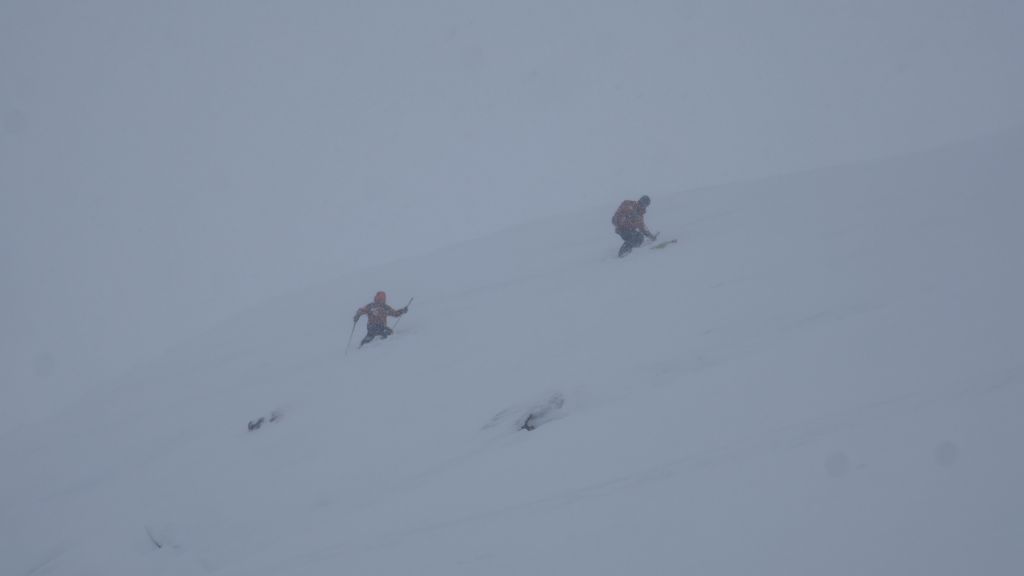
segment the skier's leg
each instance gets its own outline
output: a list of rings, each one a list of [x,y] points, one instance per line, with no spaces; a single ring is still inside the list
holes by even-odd
[[[368,331],[366,335],[362,340],[360,344],[360,346],[364,345],[372,341],[375,336],[374,332]]]
[[[634,230],[632,233],[632,248],[640,247],[644,243],[645,238],[642,232],[638,230]]]
[[[628,231],[623,230],[621,231],[617,231],[618,235],[623,239],[623,243],[619,250],[618,255],[620,258],[631,252],[633,247],[632,242],[632,237]]]
[[[381,339],[385,339],[392,334],[393,334],[393,330],[389,327],[385,327],[381,329],[380,333]]]
[[[643,244],[644,236],[639,230],[629,230],[627,231],[620,231],[619,235],[623,238],[624,242],[619,251],[619,258],[631,252],[633,248],[638,247]]]

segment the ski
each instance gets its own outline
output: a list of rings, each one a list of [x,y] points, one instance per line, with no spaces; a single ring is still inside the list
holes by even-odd
[[[649,246],[650,249],[662,249],[671,244],[677,243],[679,239],[675,239],[666,240],[655,243]]]

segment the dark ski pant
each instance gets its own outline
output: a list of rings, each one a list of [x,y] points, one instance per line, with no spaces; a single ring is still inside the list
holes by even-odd
[[[641,246],[643,244],[645,237],[642,231],[633,229],[635,230],[622,230],[617,232],[624,242],[619,251],[618,256],[622,257],[631,252],[633,248]]]
[[[366,336],[361,340],[360,346],[364,345],[372,340],[379,335],[382,339],[385,339],[393,333],[392,329],[386,326],[372,326],[374,327],[369,327]]]

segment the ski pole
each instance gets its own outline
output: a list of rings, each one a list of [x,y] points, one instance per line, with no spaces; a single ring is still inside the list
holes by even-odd
[[[345,353],[347,355],[349,350],[356,326],[357,326],[358,320],[354,320],[352,330],[350,334],[350,337],[346,346]]]
[[[400,316],[396,321],[393,330],[396,330],[398,325],[401,320]],[[410,306],[414,298],[410,298],[409,302],[408,303],[405,308],[407,311],[409,304]]]

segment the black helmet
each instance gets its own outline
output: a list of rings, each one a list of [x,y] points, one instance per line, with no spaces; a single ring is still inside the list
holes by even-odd
[[[649,206],[651,201],[650,200],[649,196],[645,195],[642,195],[639,200],[639,204],[644,207],[645,207]]]

